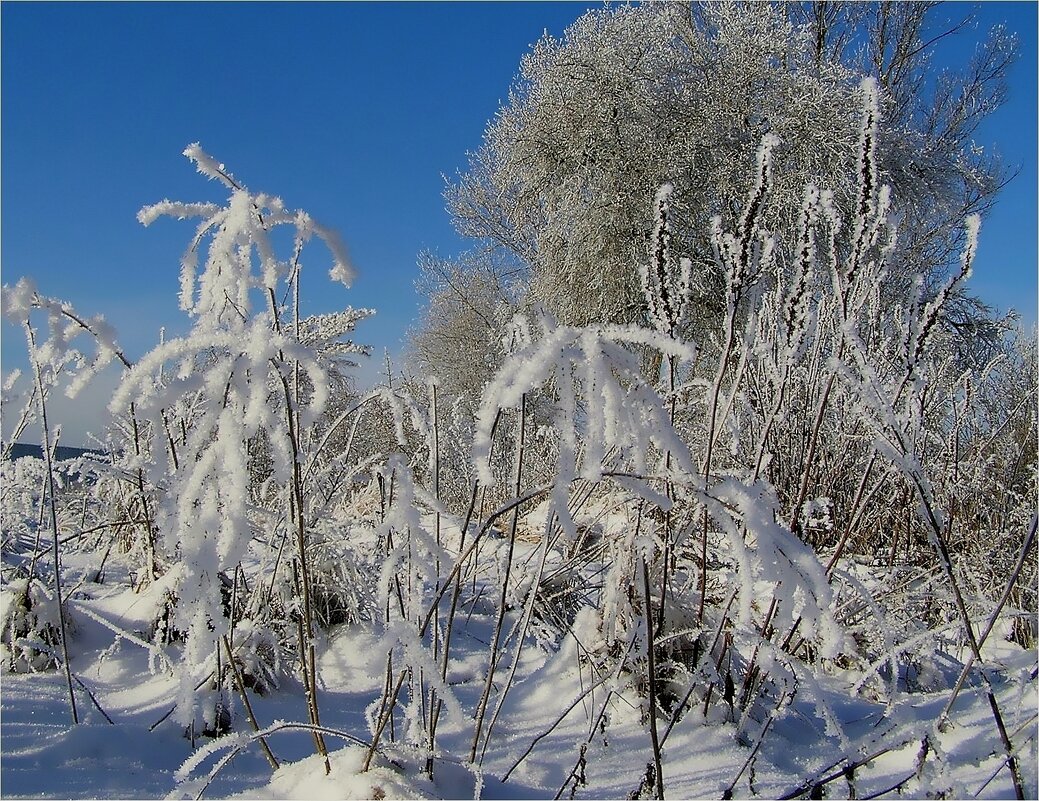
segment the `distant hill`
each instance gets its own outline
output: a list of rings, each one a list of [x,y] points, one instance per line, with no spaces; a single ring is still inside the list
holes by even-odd
[[[105,452],[95,449],[58,445],[56,449],[56,457],[59,461],[78,458],[88,454],[103,456]],[[10,457],[12,461],[27,456],[42,459],[43,455],[42,447],[37,444],[15,443],[11,446]]]

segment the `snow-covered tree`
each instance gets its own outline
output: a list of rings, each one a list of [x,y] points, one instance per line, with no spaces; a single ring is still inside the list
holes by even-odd
[[[490,124],[467,169],[447,190],[448,207],[460,232],[497,247],[526,269],[530,297],[564,323],[641,321],[645,313],[633,264],[643,256],[653,226],[644,200],[665,182],[673,183],[672,221],[675,243],[691,259],[697,316],[721,314],[722,279],[713,268],[706,232],[715,213],[733,214],[732,199],[741,196],[748,155],[766,132],[779,138],[766,217],[770,229],[794,233],[797,210],[805,184],[826,185],[840,204],[850,200],[856,178],[848,155],[855,150],[854,92],[862,74],[879,73],[886,122],[878,137],[880,172],[899,200],[900,249],[906,275],[925,263],[937,275],[960,247],[959,219],[990,204],[1000,183],[999,165],[974,147],[971,136],[979,120],[998,105],[1013,43],[998,32],[966,71],[946,73],[931,91],[915,92],[928,77],[927,7],[908,11],[873,10],[856,17],[845,9],[831,26],[798,18],[788,8],[757,2],[623,6],[587,12],[558,40],[545,35],[523,59],[509,99]],[[852,37],[869,42],[866,60],[853,58]],[[948,318],[969,326],[969,306]]]
[[[443,259],[427,253],[420,256],[420,287],[428,300],[422,319],[411,333],[409,359],[412,369],[419,374],[435,373],[447,392],[457,394],[467,389],[480,388],[491,377],[501,353],[501,340],[516,309],[503,267],[486,263],[494,254],[467,254],[456,260]]]

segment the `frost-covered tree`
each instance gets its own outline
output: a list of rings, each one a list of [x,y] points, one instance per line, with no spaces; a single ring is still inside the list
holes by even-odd
[[[785,6],[788,18],[807,29],[817,66],[836,60],[876,79],[883,95],[882,165],[888,181],[898,190],[902,214],[900,237],[912,235],[920,255],[939,263],[946,262],[961,240],[951,239],[947,227],[968,214],[986,211],[994,201],[1001,182],[1007,178],[998,153],[982,147],[972,139],[980,123],[1004,102],[1007,93],[1006,74],[1016,55],[1016,39],[998,25],[957,70],[937,70],[932,63],[938,43],[948,44],[977,24],[971,11],[958,5],[929,1],[908,3],[790,3]]]
[[[930,86],[929,5],[896,11],[884,5],[860,9],[813,7],[800,17],[790,8],[768,4],[707,3],[624,6],[587,12],[558,40],[546,35],[523,59],[509,99],[490,124],[466,171],[446,190],[448,207],[460,232],[497,247],[525,269],[529,298],[568,324],[641,321],[646,314],[634,265],[644,255],[653,225],[644,201],[664,182],[673,183],[672,220],[674,241],[691,260],[697,317],[722,314],[723,285],[710,257],[709,220],[718,213],[735,216],[750,153],[765,133],[777,136],[773,185],[764,219],[772,230],[794,233],[802,189],[807,183],[829,186],[839,203],[850,201],[856,177],[849,156],[856,147],[855,89],[862,74],[879,75],[886,121],[878,137],[881,174],[899,199],[901,270],[907,275],[926,264],[936,278],[960,246],[959,219],[990,204],[1002,176],[998,163],[974,147],[971,136],[979,120],[1000,104],[1013,43],[998,32],[965,71],[947,73]],[[969,307],[947,312],[948,320],[968,327],[979,313]],[[854,45],[867,42],[862,58]]]
[[[900,247],[906,261],[915,267],[928,264],[951,268],[963,243],[961,220],[971,213],[985,213],[995,201],[1001,188],[1013,175],[997,151],[974,140],[977,128],[1007,97],[1007,71],[1017,56],[1016,37],[999,25],[971,52],[965,52],[959,69],[937,69],[934,63],[936,47],[952,47],[957,39],[978,25],[969,5],[930,1],[905,3],[786,3],[787,18],[807,28],[817,65],[837,61],[877,80],[883,95],[884,126],[881,131],[881,164],[885,180],[895,188],[898,201]],[[992,356],[1003,327],[992,324],[990,312],[975,298],[962,292],[949,300],[942,322],[958,332],[962,359],[977,366]]]
[[[445,259],[426,253],[420,257],[420,288],[428,299],[422,319],[411,334],[409,359],[412,369],[419,373],[434,372],[447,390],[480,387],[493,375],[494,367],[501,354],[501,339],[516,308],[504,269],[497,264],[493,254],[467,254],[456,260]]]
[[[705,10],[715,30],[693,26],[686,9],[677,5],[614,8],[585,14],[558,41],[546,36],[524,58],[509,100],[486,130],[483,146],[472,156],[470,167],[447,192],[449,208],[461,233],[491,241],[519,258],[529,270],[530,293],[563,322],[581,324],[591,321],[625,322],[641,319],[638,279],[632,267],[650,233],[645,201],[663,182],[673,182],[676,235],[702,230],[728,197],[737,197],[747,168],[745,157],[765,132],[772,131],[791,143],[790,162],[801,170],[789,183],[793,190],[830,169],[834,160],[842,161],[854,134],[847,118],[828,113],[828,106],[845,103],[847,72],[837,67],[824,78],[804,74],[796,68],[775,69],[774,62],[797,57],[791,29],[776,13],[745,13],[712,5]],[[700,264],[708,254],[700,248]]]

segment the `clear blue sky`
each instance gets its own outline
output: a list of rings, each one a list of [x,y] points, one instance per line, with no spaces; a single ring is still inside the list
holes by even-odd
[[[443,177],[465,167],[467,151],[477,149],[485,126],[507,94],[522,55],[545,30],[558,35],[592,3],[404,3],[48,4],[7,2],[0,7],[2,277],[5,284],[32,274],[42,292],[72,301],[83,313],[102,313],[115,325],[130,356],[139,356],[155,343],[160,324],[179,332],[186,326],[176,303],[179,258],[193,230],[192,223],[163,220],[146,229],[134,219],[139,207],[166,197],[177,200],[222,199],[219,189],[196,174],[180,152],[195,140],[254,189],[273,192],[342,233],[360,275],[353,289],[323,299],[330,309],[350,304],[379,310],[357,333],[357,340],[395,353],[418,308],[416,254],[427,248],[448,256],[462,249],[442,204]],[[979,144],[995,147],[1022,170],[983,230],[974,288],[999,308],[1018,307],[1029,325],[1036,317],[1036,4],[982,3],[982,28],[1003,21],[1022,38],[1007,107],[978,133]],[[2,345],[4,371],[23,365],[22,340],[6,325]],[[962,58],[980,34],[960,35],[946,53]],[[64,442],[72,444],[81,434],[70,424]]]

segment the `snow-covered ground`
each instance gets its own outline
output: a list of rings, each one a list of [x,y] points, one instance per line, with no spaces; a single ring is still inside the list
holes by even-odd
[[[496,605],[479,589],[460,609],[447,678],[464,713],[445,713],[439,729],[433,779],[424,774],[425,754],[403,744],[406,721],[397,716],[370,770],[361,772],[366,749],[348,737],[370,741],[371,704],[378,704],[385,676],[385,648],[369,627],[339,625],[319,641],[319,700],[323,725],[342,734],[328,735],[331,771],[327,776],[308,731],[280,724],[306,722],[304,691],[299,681],[287,675],[276,692],[250,697],[259,726],[272,729],[266,740],[281,766],[273,775],[238,698],[232,696],[233,732],[216,740],[190,736],[169,714],[178,690],[168,661],[177,659],[177,645],[161,651],[147,644],[146,632],[155,612],[155,590],[138,593],[124,588],[116,565],[103,584],[71,580],[72,660],[81,724],[72,726],[62,671],[2,675],[1,790],[4,797],[67,798],[245,797],[250,798],[553,798],[623,798],[637,792],[652,760],[643,699],[631,675],[599,673],[594,666],[594,614],[584,611],[555,651],[529,644],[522,650],[512,689],[495,720],[481,770],[468,766],[474,710],[482,690]],[[664,735],[666,721],[661,721],[663,786],[670,798],[785,797],[800,791],[807,798],[815,781],[840,776],[824,784],[826,797],[1013,797],[1013,788],[983,688],[971,685],[959,696],[946,731],[937,734],[934,723],[946,702],[960,663],[947,655],[936,692],[902,692],[887,702],[852,693],[850,679],[795,671],[796,687],[785,678],[740,715],[718,697],[707,712],[699,702]],[[987,671],[1025,777],[1027,797],[1036,797],[1036,655],[1001,643],[989,653]],[[91,560],[75,554],[68,561],[69,579],[87,577]],[[921,738],[929,734],[929,755],[921,761]],[[508,669],[498,668],[496,689],[508,678]],[[867,763],[842,775],[850,760]]]

